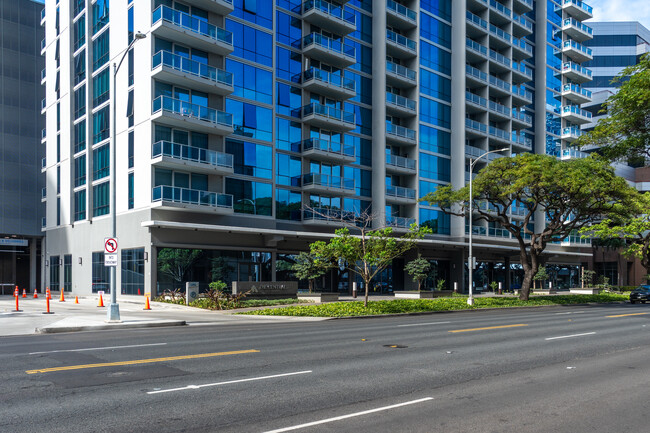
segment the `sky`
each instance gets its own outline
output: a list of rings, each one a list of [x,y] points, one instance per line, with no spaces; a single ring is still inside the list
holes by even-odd
[[[638,21],[647,28],[650,29],[650,2],[647,0],[584,0],[588,4],[594,8],[592,21]],[[587,20],[586,24],[590,23]]]

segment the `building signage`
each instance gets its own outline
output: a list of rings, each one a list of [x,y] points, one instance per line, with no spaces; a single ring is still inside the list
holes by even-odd
[[[105,238],[105,253],[108,254],[112,254],[116,253],[118,246],[117,238]]]
[[[26,239],[15,239],[1,238],[0,241],[0,246],[28,246],[28,240]]]
[[[260,282],[252,282],[248,281],[244,282],[238,282],[234,281],[232,284],[232,290],[233,294],[248,292],[246,297],[267,297],[271,298],[275,297],[279,298],[284,297],[296,297],[298,289],[298,281],[292,281]]]
[[[111,267],[116,267],[118,264],[118,255],[116,254],[105,254],[104,257],[104,265],[107,266]]]

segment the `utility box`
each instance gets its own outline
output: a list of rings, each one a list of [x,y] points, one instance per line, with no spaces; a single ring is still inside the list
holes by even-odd
[[[186,282],[186,305],[190,305],[190,303],[198,298],[199,292],[199,282]]]

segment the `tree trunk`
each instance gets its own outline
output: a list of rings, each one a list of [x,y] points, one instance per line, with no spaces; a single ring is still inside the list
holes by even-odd
[[[364,307],[368,308],[367,307],[368,305],[369,287],[369,279],[368,281],[364,280],[365,290]]]
[[[309,281],[309,293],[311,294],[313,290],[313,285],[314,281],[315,280],[311,279]]]
[[[533,279],[534,273],[532,272],[532,268],[527,269],[529,270],[525,270],[524,278],[522,282],[522,286],[521,286],[519,299],[527,301],[529,299],[530,291],[530,286]]]
[[[539,261],[537,256],[533,250],[527,254],[525,252],[521,252],[520,256],[522,264],[524,271],[524,277],[520,291],[520,300],[529,300],[531,284],[535,275],[539,269]]]

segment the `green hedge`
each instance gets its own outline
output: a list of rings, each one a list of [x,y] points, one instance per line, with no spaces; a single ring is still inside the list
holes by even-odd
[[[331,303],[315,305],[295,306],[273,309],[264,309],[239,313],[237,314],[260,315],[290,316],[335,317],[342,317],[376,315],[461,310],[487,308],[503,308],[529,306],[619,302],[627,300],[628,295],[612,294],[601,294],[597,295],[571,295],[531,297],[529,301],[522,301],[517,298],[504,297],[484,298],[475,298],[475,305],[471,307],[466,304],[466,297],[459,297],[428,299],[405,299],[381,301],[369,301],[367,309],[361,301]]]

